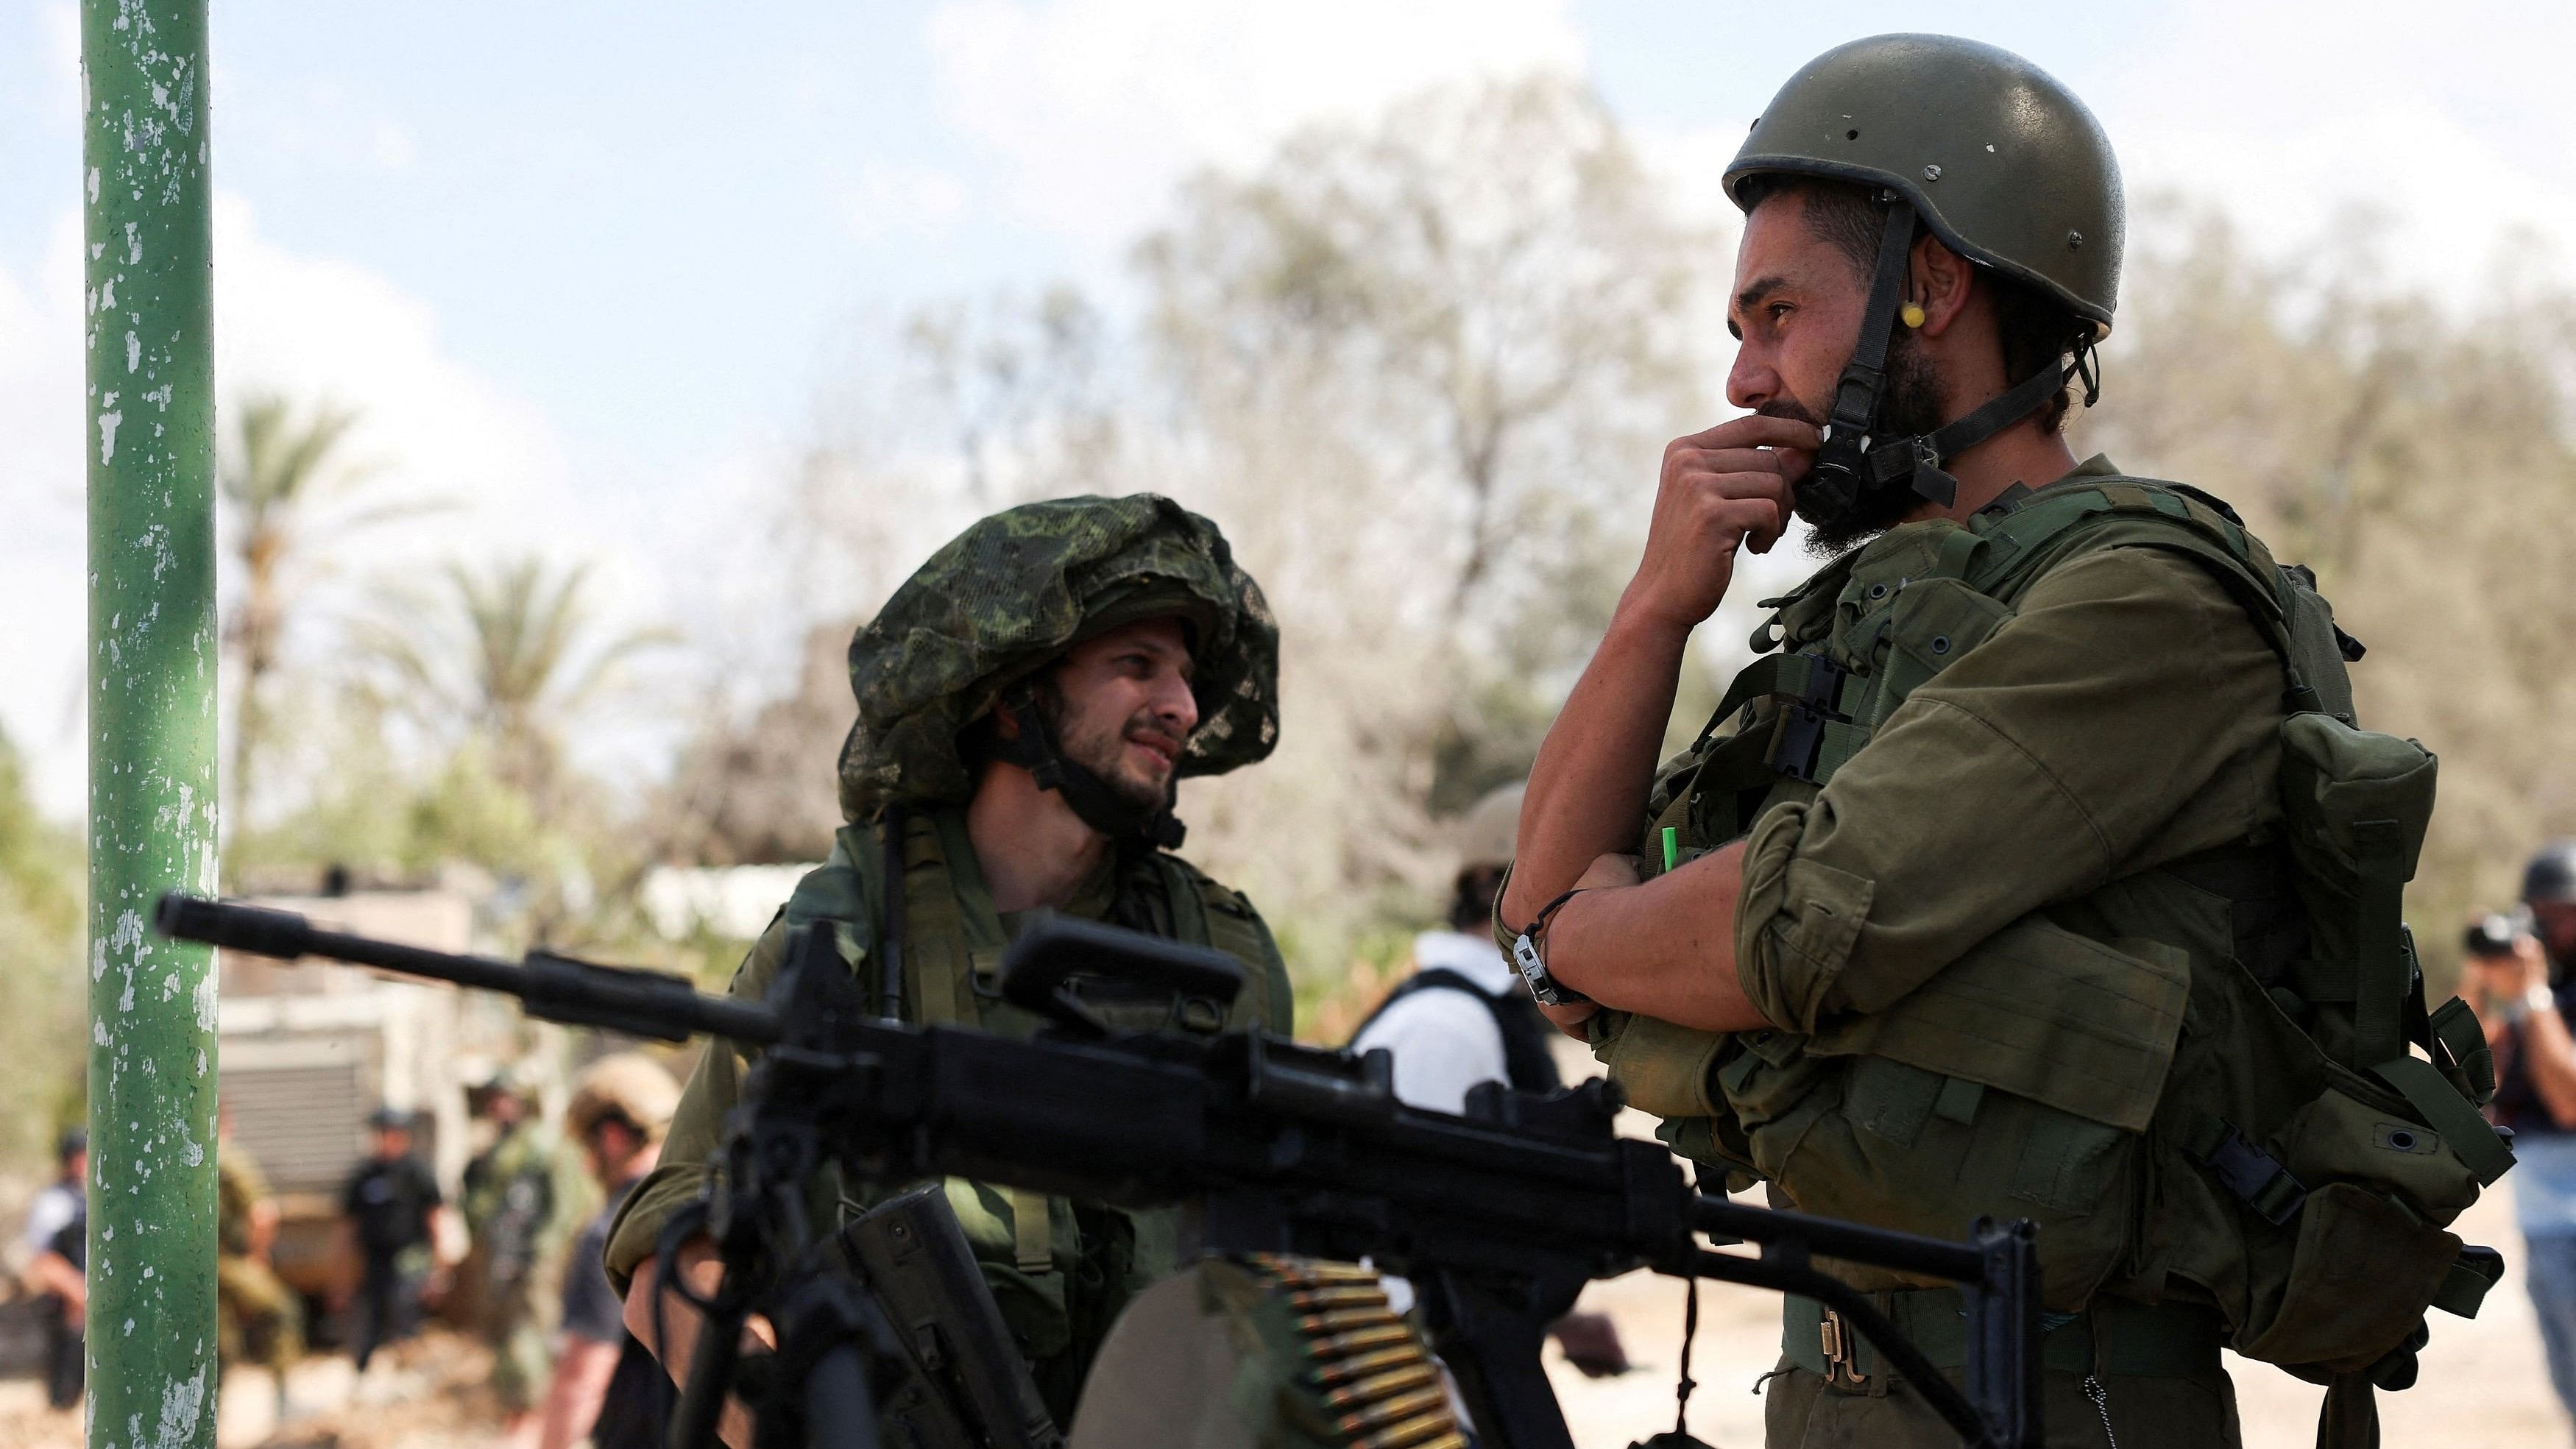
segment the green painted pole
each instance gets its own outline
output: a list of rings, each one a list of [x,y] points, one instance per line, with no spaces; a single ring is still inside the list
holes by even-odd
[[[216,773],[211,245],[205,0],[82,0],[87,391],[90,796],[89,901],[91,995],[88,1376],[90,1449],[212,1449],[216,1370],[215,985],[208,951],[159,939],[147,930],[153,903],[162,891],[215,889]]]

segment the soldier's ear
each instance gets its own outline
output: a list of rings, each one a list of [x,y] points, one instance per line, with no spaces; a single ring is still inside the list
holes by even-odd
[[[1928,336],[1938,336],[1946,330],[1966,304],[1972,277],[1972,265],[1938,238],[1928,232],[1917,239],[1906,285],[1906,298],[1921,308],[1922,322],[1912,324]]]

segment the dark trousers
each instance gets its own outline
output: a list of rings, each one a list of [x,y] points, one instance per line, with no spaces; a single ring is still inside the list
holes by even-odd
[[[380,1255],[367,1254],[354,1317],[353,1350],[356,1367],[363,1372],[376,1348],[408,1338],[417,1329],[419,1288],[417,1276],[402,1269],[398,1255]]]
[[[78,1406],[82,1399],[85,1377],[83,1332],[60,1298],[48,1294],[43,1303],[48,1310],[45,1379],[49,1403],[55,1408],[64,1409]]]

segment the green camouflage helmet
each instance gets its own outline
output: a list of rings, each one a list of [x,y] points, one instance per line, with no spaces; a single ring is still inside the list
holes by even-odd
[[[1758,175],[1784,173],[1826,177],[1892,189],[1906,198],[1941,241],[1966,258],[2038,284],[2107,334],[2111,326],[2124,241],[2124,200],[2116,156],[2095,117],[2070,90],[2026,60],[2000,48],[1946,35],[1889,34],[1851,42],[1818,56],[1790,78],[1756,122],[1722,179],[1729,196],[1743,205],[1742,183]]]
[[[1142,618],[1177,615],[1190,623],[1199,723],[1183,749],[1178,776],[1218,774],[1266,758],[1277,742],[1277,624],[1258,586],[1238,565],[1216,524],[1159,495],[1137,494],[1121,498],[1081,497],[1019,505],[978,521],[935,553],[854,637],[848,655],[858,715],[841,751],[839,792],[844,815],[853,822],[873,819],[889,805],[964,801],[976,783],[958,749],[958,732],[991,709],[1003,689],[1094,634]]]

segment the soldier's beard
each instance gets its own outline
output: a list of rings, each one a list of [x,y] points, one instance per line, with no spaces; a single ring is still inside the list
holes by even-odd
[[[1065,758],[1091,772],[1120,797],[1142,810],[1160,810],[1169,800],[1171,776],[1182,744],[1161,727],[1152,709],[1138,711],[1114,727],[1089,728],[1070,719],[1060,724],[1061,748]],[[1151,772],[1130,762],[1129,741],[1142,737],[1162,742],[1172,749],[1174,764]]]
[[[1902,476],[1885,484],[1873,484],[1864,478],[1850,507],[1828,512],[1805,496],[1798,497],[1795,511],[1811,528],[1806,547],[1815,557],[1832,558],[1896,525],[1923,500],[1912,490],[1910,477]],[[1900,330],[1892,337],[1874,434],[1875,441],[1935,432],[1944,424],[1940,380],[1911,330]],[[1791,399],[1778,399],[1755,410],[1763,415],[1785,417],[1822,427],[1826,419]]]

